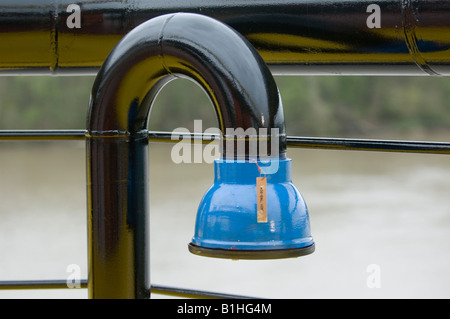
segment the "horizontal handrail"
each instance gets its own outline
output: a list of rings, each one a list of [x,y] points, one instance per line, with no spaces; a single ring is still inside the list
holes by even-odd
[[[380,151],[387,152],[419,153],[440,154],[450,154],[450,143],[446,142],[411,141],[403,140],[390,140],[368,139],[333,138],[309,137],[287,137],[287,143],[288,147],[299,148],[333,149],[338,150]]]
[[[85,140],[85,130],[0,130],[0,141],[38,141],[61,140]]]
[[[51,289],[67,289],[69,288],[66,280],[15,280],[11,281],[0,281],[0,290],[30,290]],[[87,288],[87,281],[88,280],[84,279],[80,281],[80,288]]]
[[[151,293],[154,294],[185,298],[206,299],[257,299],[254,297],[244,296],[240,295],[220,293],[215,292],[191,289],[151,284]],[[0,281],[0,290],[16,290],[61,289],[69,289],[68,284],[66,280],[21,280],[17,281]],[[83,289],[87,288],[88,282],[87,278],[79,281],[79,288]]]
[[[287,146],[291,148],[306,148],[336,150],[380,151],[385,152],[420,153],[435,154],[450,154],[450,142],[421,141],[395,140],[371,139],[334,138],[320,137],[303,137],[287,136]],[[85,139],[86,130],[0,130],[0,141],[42,141],[75,140],[81,141]],[[149,131],[148,133],[150,142],[176,143],[186,141],[201,141],[204,145],[218,140],[220,136],[216,134],[188,133],[161,132]]]
[[[263,298],[245,296],[232,294],[228,294],[206,291],[189,289],[172,287],[157,285],[151,285],[151,293],[155,294],[165,295],[175,297],[189,298],[202,299],[261,299]]]
[[[133,28],[148,20],[165,14],[183,11],[201,14],[221,20],[241,34],[256,48],[274,74],[312,74],[341,75],[345,74],[408,75],[450,75],[450,53],[449,49],[450,12],[448,0],[379,0],[375,1],[321,0],[226,1],[216,0],[154,0],[150,1],[134,0],[107,0],[97,1],[87,0],[67,1],[45,0],[24,0],[20,1],[2,1],[0,41],[1,45],[0,74],[52,74],[56,75],[79,74],[95,74],[115,45]]]

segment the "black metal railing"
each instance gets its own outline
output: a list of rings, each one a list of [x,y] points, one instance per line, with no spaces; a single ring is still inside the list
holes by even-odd
[[[335,150],[352,150],[367,151],[390,152],[415,153],[442,154],[450,154],[450,142],[396,140],[374,139],[335,138],[315,137],[307,137],[287,136],[287,146],[291,148],[305,148]],[[81,141],[85,139],[86,130],[0,130],[0,141],[72,141]],[[148,131],[149,138],[149,142],[174,143],[179,142],[186,139],[190,141],[201,141],[204,143],[209,143],[219,140],[220,136],[215,134],[191,133],[158,132]]]
[[[215,292],[183,288],[161,285],[151,284],[150,293],[175,297],[199,299],[254,299],[254,297],[232,294],[219,293]],[[44,289],[68,289],[68,285],[66,280],[25,280],[21,281],[0,281],[0,290],[21,290]],[[88,288],[88,282],[86,278],[79,281],[79,288],[84,289]],[[262,298],[258,297],[256,298],[260,299]]]

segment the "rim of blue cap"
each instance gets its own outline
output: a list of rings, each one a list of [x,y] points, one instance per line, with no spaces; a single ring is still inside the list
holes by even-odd
[[[190,252],[196,255],[207,257],[219,258],[232,259],[236,260],[241,259],[252,259],[256,260],[265,259],[273,259],[294,258],[303,256],[311,254],[315,251],[315,244],[306,247],[296,248],[281,249],[267,250],[233,250],[213,248],[207,248],[198,246],[190,242],[188,246]]]

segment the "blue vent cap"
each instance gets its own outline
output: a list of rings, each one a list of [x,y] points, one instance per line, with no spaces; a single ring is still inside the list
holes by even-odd
[[[218,159],[214,163],[215,175],[214,183],[206,193],[201,201],[197,214],[195,233],[189,246],[189,250],[194,254],[212,257],[238,259],[267,259],[296,257],[309,254],[314,251],[314,242],[311,234],[308,210],[304,200],[300,193],[291,181],[291,159],[273,159],[265,161],[251,161]]]

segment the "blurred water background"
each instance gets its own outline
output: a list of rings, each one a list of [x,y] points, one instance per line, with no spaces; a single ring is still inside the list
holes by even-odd
[[[202,196],[212,182],[213,168],[211,164],[174,164],[170,156],[172,144],[152,144],[150,149],[151,279],[151,283],[270,298],[450,298],[450,158],[446,155],[436,155],[301,149],[289,149],[288,154],[293,160],[293,181],[303,195],[309,207],[312,231],[316,244],[316,253],[296,259],[264,261],[236,261],[206,258],[192,255],[186,250],[194,229],[196,210]],[[81,266],[81,278],[87,278],[86,177],[84,142],[0,142],[0,280],[65,279],[69,276],[67,266],[74,264]],[[278,79],[284,102],[288,135],[387,138],[449,141],[449,80],[412,79],[408,80],[349,77],[338,79],[312,77],[305,79],[285,77]],[[92,79],[18,78],[1,78],[0,129],[41,129],[56,128],[83,129]],[[171,131],[177,127],[193,128],[193,119],[203,119],[203,129],[216,125],[214,114],[203,93],[189,84],[177,81],[162,92],[150,117],[149,130]],[[86,289],[61,290],[0,291],[0,298],[87,298]],[[377,287],[372,286],[373,269],[377,269]],[[12,88],[20,84],[22,94],[12,92]]]

